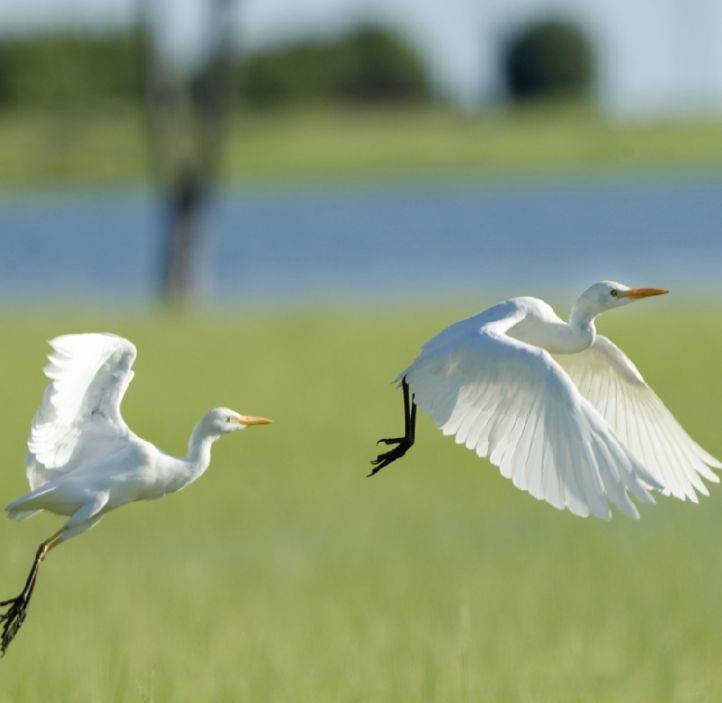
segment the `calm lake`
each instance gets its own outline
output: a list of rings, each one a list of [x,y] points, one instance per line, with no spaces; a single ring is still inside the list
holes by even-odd
[[[685,292],[722,292],[722,180],[709,176],[676,180],[630,180],[599,183],[416,185],[303,191],[227,192],[218,197],[208,213],[203,275],[205,294],[218,302],[268,302],[282,304],[338,298],[370,303],[391,297],[398,299],[527,294],[572,294],[599,278],[610,278],[636,285],[658,285]],[[151,194],[38,195],[0,198],[0,294],[9,303],[47,299],[48,294],[89,301],[139,304],[152,299],[156,286],[162,212]]]

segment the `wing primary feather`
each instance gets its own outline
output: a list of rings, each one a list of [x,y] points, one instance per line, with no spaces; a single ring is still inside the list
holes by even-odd
[[[706,496],[709,492],[703,481],[719,482],[719,477],[712,469],[722,468],[722,463],[692,440],[664,404],[644,380],[638,369],[620,349],[604,336],[598,335],[590,348],[576,354],[556,355],[556,360],[564,368],[582,396],[595,407],[621,442],[661,487],[662,492],[682,500],[698,501],[697,492]]]
[[[94,441],[109,441],[126,435],[129,431],[120,412],[120,403],[132,376],[131,368],[136,355],[135,347],[123,338],[104,333],[90,333],[55,337],[50,341],[51,351],[44,372],[51,382],[44,391],[42,401],[33,419],[28,440],[28,456],[26,462],[26,471],[32,490],[58,475],[74,470],[82,458],[87,436],[92,436]]]

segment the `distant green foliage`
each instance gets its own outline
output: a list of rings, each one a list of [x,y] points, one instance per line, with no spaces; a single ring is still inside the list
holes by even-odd
[[[430,83],[422,62],[413,48],[397,35],[382,27],[367,25],[339,38],[322,41],[305,40],[261,51],[249,57],[241,66],[240,95],[244,103],[254,107],[274,107],[304,102],[420,102],[428,99],[431,94]]]
[[[328,99],[332,94],[330,71],[331,54],[329,45],[307,40],[282,47],[259,52],[250,56],[239,66],[240,80],[240,96],[244,104],[264,108],[284,106],[293,103]]]
[[[335,45],[338,62],[333,71],[335,96],[352,100],[386,101],[391,100],[419,101],[428,98],[430,94],[429,81],[421,61],[413,49],[400,38],[381,28],[370,26],[360,29]]]
[[[0,107],[15,105],[48,107],[85,104],[109,99],[127,101],[135,99],[141,91],[141,77],[137,67],[137,44],[131,34],[119,33],[90,35],[69,33],[52,34],[5,38],[0,45]]]
[[[513,99],[519,100],[578,97],[587,93],[593,78],[593,59],[591,49],[587,41],[577,28],[565,22],[552,20],[539,23],[523,29],[511,38],[505,49],[503,63],[508,92]]]
[[[431,96],[430,84],[423,65],[413,48],[397,35],[382,27],[366,25],[340,37],[323,40],[304,40],[260,51],[249,56],[236,58],[236,91],[234,97],[251,107],[270,108],[301,103],[346,102],[419,102]],[[109,101],[135,103],[141,95],[143,78],[139,63],[138,38],[131,33],[78,34],[66,32],[12,37],[0,40],[0,107],[66,107]]]

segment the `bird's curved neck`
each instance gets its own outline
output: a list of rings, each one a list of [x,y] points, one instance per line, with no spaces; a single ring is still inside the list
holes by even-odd
[[[539,306],[531,309],[525,317],[516,325],[509,330],[510,336],[535,346],[541,347],[551,353],[567,354],[578,353],[589,347],[594,341],[596,333],[594,325],[594,315],[579,305],[575,305],[570,316],[569,322],[564,321],[548,306]]]
[[[580,351],[592,345],[596,336],[595,319],[599,312],[597,308],[591,305],[583,299],[579,299],[572,308],[570,315],[568,324],[573,336],[576,338],[581,346],[577,351]]]
[[[211,448],[213,443],[218,439],[219,435],[215,434],[209,434],[200,422],[194,429],[190,437],[188,445],[188,451],[182,462],[182,469],[177,476],[175,490],[179,490],[196,480],[204,473],[210,464],[211,458]]]

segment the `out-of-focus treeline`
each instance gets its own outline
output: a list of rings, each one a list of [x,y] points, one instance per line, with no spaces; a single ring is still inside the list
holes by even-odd
[[[432,88],[423,63],[411,45],[399,36],[381,27],[368,25],[336,38],[320,40],[303,40],[251,55],[240,69],[239,96],[254,107],[271,107],[316,100],[385,102],[390,101],[426,101],[432,97]]]
[[[43,107],[63,105],[72,106],[110,100],[125,101],[135,100],[141,93],[142,76],[138,68],[139,42],[135,35],[125,32],[102,33],[98,34],[54,32],[46,34],[33,34],[4,38],[0,43],[0,107]]]
[[[266,110],[315,103],[423,104],[444,102],[445,97],[435,84],[419,51],[406,37],[378,24],[364,24],[337,35],[296,39],[250,52],[238,52],[234,55],[232,96],[241,107]],[[0,109],[70,106],[93,106],[111,101],[129,103],[139,100],[143,88],[142,39],[139,31],[119,30],[59,31],[0,37]],[[502,43],[500,59],[508,98],[519,100],[586,97],[595,78],[590,46],[574,26],[551,20],[524,26]]]
[[[233,96],[239,104],[264,109],[289,106],[297,103],[370,101],[375,102],[420,102],[432,100],[433,90],[423,62],[409,43],[383,27],[368,24],[337,37],[301,40],[235,57],[233,71]],[[59,32],[6,37],[0,40],[0,108],[23,107],[82,106],[111,101],[132,102],[140,99],[144,79],[141,64],[141,39],[139,33],[124,31],[98,33]]]
[[[108,186],[141,182],[148,177],[148,127],[155,86],[174,84],[172,101],[162,92],[164,117],[165,135],[183,133],[164,141],[184,149],[197,135],[217,131],[225,137],[219,161],[222,179],[255,184],[454,176],[586,172],[600,168],[689,169],[722,165],[722,149],[717,118],[709,116],[649,122],[613,121],[598,102],[601,71],[598,52],[581,27],[557,19],[536,17],[499,37],[496,53],[500,80],[494,95],[480,92],[477,103],[464,102],[432,67],[436,65],[411,36],[377,23],[348,27],[342,33],[300,37],[278,36],[275,43],[251,48],[234,29],[231,55],[223,60],[223,129],[198,130],[193,127],[205,94],[209,66],[199,51],[196,73],[171,74],[177,64],[151,61],[156,46],[150,24],[99,29],[88,26],[0,35],[0,188]],[[167,75],[153,75],[156,62]]]

